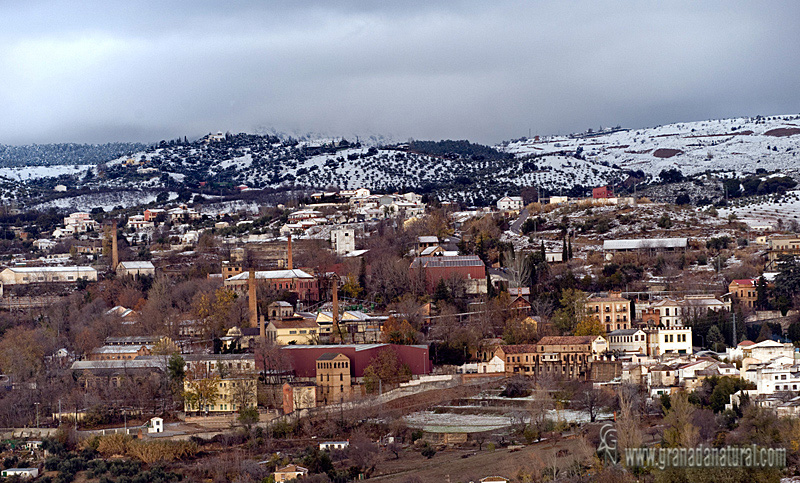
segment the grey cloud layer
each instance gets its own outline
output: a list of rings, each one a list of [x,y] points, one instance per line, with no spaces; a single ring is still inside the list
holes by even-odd
[[[219,130],[252,131],[263,125],[283,130],[392,134],[399,138],[464,138],[491,143],[533,132],[547,134],[615,124],[637,127],[677,121],[744,115],[800,112],[800,92],[797,88],[800,31],[793,25],[800,16],[800,5],[791,2],[747,3],[721,2],[344,2],[253,2],[161,2],[97,3],[13,2],[0,18],[0,81],[0,143],[133,140],[147,141]]]

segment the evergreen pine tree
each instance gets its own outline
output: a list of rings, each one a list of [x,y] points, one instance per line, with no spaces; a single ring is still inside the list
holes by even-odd
[[[772,339],[772,331],[768,323],[764,322],[761,327],[759,334],[756,340],[756,343]]]
[[[724,340],[722,333],[717,325],[713,325],[709,330],[706,337],[706,341],[710,349],[715,351],[719,351],[725,345]]]
[[[562,237],[562,261],[565,262],[569,260],[568,248],[567,245],[566,236]]]
[[[568,240],[569,245],[568,246],[568,260],[572,260],[573,258],[573,253],[571,241],[571,236]]]

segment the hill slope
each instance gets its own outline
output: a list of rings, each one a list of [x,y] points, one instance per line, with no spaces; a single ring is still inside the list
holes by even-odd
[[[73,147],[44,150],[63,154],[27,161],[43,168],[27,169],[17,167],[0,169],[0,191],[5,198],[24,196],[26,200],[49,206],[74,206],[52,200],[80,195],[82,204],[91,204],[91,194],[119,190],[142,190],[142,203],[153,198],[153,190],[204,191],[216,195],[232,194],[237,184],[260,189],[322,189],[331,185],[342,189],[366,187],[376,191],[411,190],[469,204],[487,204],[506,194],[518,194],[523,187],[536,186],[545,194],[583,195],[589,188],[607,183],[618,187],[633,174],[638,182],[659,180],[659,174],[670,169],[688,176],[707,172],[745,174],[761,169],[795,175],[798,171],[797,153],[800,148],[800,116],[755,117],[681,123],[636,130],[615,129],[571,135],[508,141],[492,148],[463,141],[419,141],[394,145],[368,146],[343,140],[324,139],[309,141],[271,135],[243,134],[209,137],[192,142],[178,140],[165,142],[87,166],[85,150]],[[67,193],[53,194],[55,184],[63,184],[71,188]],[[124,204],[136,204],[133,192]],[[123,150],[131,145],[107,145]]]

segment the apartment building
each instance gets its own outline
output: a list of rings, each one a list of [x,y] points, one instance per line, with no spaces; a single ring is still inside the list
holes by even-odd
[[[595,295],[589,297],[586,304],[586,309],[587,315],[593,317],[601,323],[605,328],[606,332],[610,332],[616,330],[624,330],[631,327],[630,301],[622,297],[620,291],[611,291],[606,297]]]

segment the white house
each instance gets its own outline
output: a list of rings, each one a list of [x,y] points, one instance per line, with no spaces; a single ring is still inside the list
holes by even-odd
[[[319,211],[307,209],[302,209],[304,210],[299,210],[290,214],[288,218],[289,222],[293,223],[297,223],[303,220],[316,219],[320,219],[324,218],[323,214]]]
[[[647,336],[645,332],[640,329],[623,329],[613,331],[607,334],[607,338],[610,351],[617,351],[622,353],[639,354],[646,354],[647,348]]]
[[[321,442],[319,445],[319,449],[322,451],[329,450],[327,451],[334,450],[343,450],[349,446],[349,440],[347,441],[333,441]]]
[[[152,262],[148,261],[123,261],[118,263],[116,270],[117,276],[131,276],[135,278],[146,276],[155,277],[155,268]]]
[[[743,373],[743,378],[748,381],[756,384],[756,393],[759,395],[769,395],[778,392],[797,392],[800,387],[800,365],[794,365],[794,360],[784,357],[778,357],[773,360],[766,363],[751,364]]]
[[[137,231],[144,230],[150,230],[154,229],[154,222],[149,220],[145,220],[145,215],[141,214],[139,215],[131,215],[128,219],[127,226],[132,229]]]
[[[149,420],[148,426],[148,433],[163,433],[164,429],[164,422],[163,418],[158,417],[154,417]]]
[[[563,262],[563,251],[559,250],[545,252],[546,262],[551,263],[558,263]]]
[[[82,233],[91,230],[95,230],[100,226],[97,222],[91,219],[91,214],[84,212],[75,212],[64,218],[64,224],[67,229],[71,229],[73,233]]]
[[[505,361],[496,355],[487,362],[482,361],[477,363],[477,372],[482,374],[485,373],[505,373]]]
[[[48,239],[39,239],[33,242],[33,246],[40,250],[45,251],[52,249],[56,244],[56,242]]]
[[[504,196],[497,201],[497,209],[504,211],[513,211],[522,209],[523,205],[523,201],[521,197],[517,196]]]
[[[794,358],[794,346],[790,343],[781,343],[771,340],[767,340],[748,346],[744,346],[742,350],[744,359],[754,359],[760,362],[764,362],[772,360],[778,357]]]
[[[39,473],[38,468],[9,468],[1,471],[2,478],[6,478],[14,476],[18,476],[23,479],[28,478],[34,478],[38,477]]]
[[[331,231],[331,244],[332,248],[337,254],[342,255],[355,251],[355,230],[351,228],[340,228]]]

